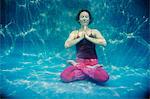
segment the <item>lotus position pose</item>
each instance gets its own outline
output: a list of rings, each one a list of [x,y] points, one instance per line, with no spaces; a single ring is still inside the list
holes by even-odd
[[[75,30],[71,32],[69,37],[68,38],[65,43],[65,48],[68,48],[74,45],[76,46],[76,61],[71,60],[67,60],[69,61],[67,62],[71,64],[71,66],[67,67],[61,74],[60,76],[62,81],[65,82],[70,82],[79,80],[83,80],[87,78],[90,78],[98,82],[106,82],[109,78],[109,77],[106,71],[98,64],[98,60],[95,48],[96,43],[97,45],[106,46],[106,41],[99,31],[96,29],[92,29],[87,26],[92,22],[92,18],[90,12],[87,10],[82,10],[78,13],[77,17],[77,21],[80,23],[81,27],[79,30]]]

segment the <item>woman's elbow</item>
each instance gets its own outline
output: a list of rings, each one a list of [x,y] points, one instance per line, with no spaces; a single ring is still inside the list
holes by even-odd
[[[100,39],[98,43],[99,44],[103,46],[106,46],[107,44],[106,40],[102,39],[104,40]]]
[[[107,46],[107,42],[105,40],[103,43],[103,46]]]
[[[70,47],[67,41],[64,46],[65,48],[69,48]]]

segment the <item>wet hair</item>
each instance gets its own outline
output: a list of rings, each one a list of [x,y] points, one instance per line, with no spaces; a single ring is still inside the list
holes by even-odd
[[[77,15],[76,18],[76,20],[77,22],[81,23],[79,22],[80,14],[85,11],[86,12],[89,14],[89,20],[90,18],[89,24],[92,24],[90,23],[94,20],[93,19],[89,10],[87,10],[83,9],[85,10],[80,10]]]

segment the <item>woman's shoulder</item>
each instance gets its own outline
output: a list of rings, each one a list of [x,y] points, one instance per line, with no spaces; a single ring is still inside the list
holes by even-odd
[[[92,30],[92,32],[101,32],[97,29],[94,28],[90,30]]]
[[[92,34],[95,35],[101,34],[101,32],[97,29],[90,29],[92,30]]]
[[[79,33],[77,32],[80,30],[74,30],[70,33],[73,34]]]

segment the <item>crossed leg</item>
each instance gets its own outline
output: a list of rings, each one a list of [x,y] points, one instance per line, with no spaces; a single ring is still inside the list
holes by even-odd
[[[94,80],[101,83],[102,82],[106,82],[109,78],[108,74],[107,73],[104,69],[101,68],[103,67],[90,68],[86,67],[82,69],[83,73],[87,75]]]
[[[78,69],[74,66],[70,66],[68,67],[62,72],[60,76],[62,81],[65,82],[69,82],[78,80],[82,80],[86,78],[86,76],[82,71]]]
[[[97,64],[93,66],[87,66],[83,68],[80,68],[80,69],[75,65],[79,64],[75,62],[76,61],[70,60],[67,62],[73,65],[68,67],[61,73],[61,77],[62,81],[67,82],[75,81],[78,80],[82,80],[88,77],[93,79],[94,80],[98,81],[99,82],[106,82],[109,78],[108,74],[107,73],[104,69],[101,68],[99,64]],[[81,64],[77,65],[80,66],[80,65]]]

